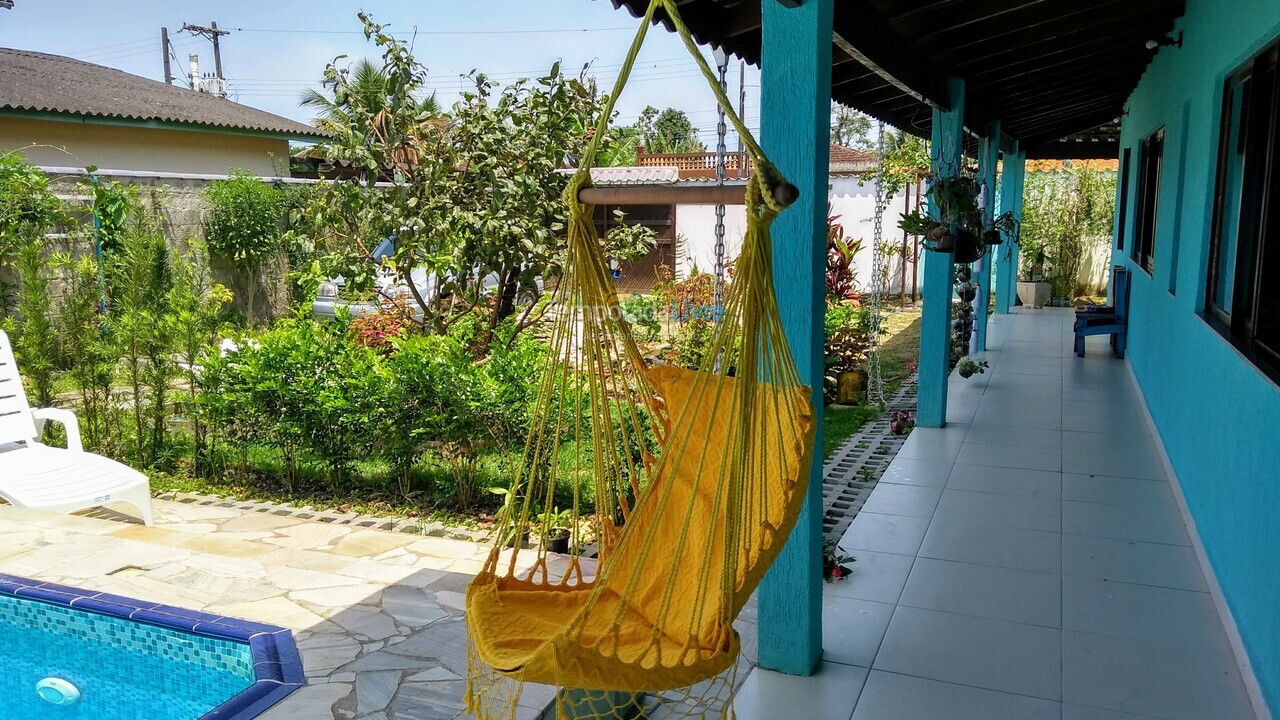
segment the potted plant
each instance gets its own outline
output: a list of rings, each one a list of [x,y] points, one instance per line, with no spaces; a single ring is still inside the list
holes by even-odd
[[[953,253],[953,263],[968,264],[983,256],[988,246],[1001,242],[999,235],[1003,226],[984,227],[978,201],[979,184],[969,175],[949,178],[931,178],[927,192],[933,213],[926,213],[919,209],[902,215],[898,226],[905,232],[923,237],[926,248],[935,251]],[[1012,221],[1010,216],[1000,222]]]
[[[957,367],[958,372],[962,378],[968,378],[975,374],[983,374],[989,366],[989,361],[976,361],[967,358],[960,361]]]
[[[546,521],[548,530],[546,535],[548,551],[558,553],[565,554],[569,553],[572,529],[574,525],[572,509],[555,511],[548,511]]]
[[[843,405],[855,405],[860,402],[862,393],[866,386],[865,361],[870,348],[871,316],[867,309],[848,302],[829,304],[825,312],[824,325],[826,340],[824,358],[825,371],[824,384],[827,401]]]
[[[911,432],[915,425],[915,418],[912,412],[904,410],[897,410],[892,413],[890,428],[895,435],[905,435]]]
[[[1049,301],[1052,293],[1052,284],[1046,279],[1044,267],[1047,257],[1045,249],[1042,245],[1024,245],[1022,249],[1023,265],[1017,285],[1017,295],[1023,306],[1031,308],[1041,308]]]

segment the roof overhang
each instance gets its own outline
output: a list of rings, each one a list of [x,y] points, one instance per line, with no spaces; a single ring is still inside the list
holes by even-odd
[[[173,122],[151,118],[132,118],[22,109],[9,107],[0,107],[0,117],[8,117],[78,124],[171,130],[299,141],[313,143],[322,142],[324,136],[232,127],[221,125]]]
[[[1012,0],[997,3],[990,0],[842,0],[836,2],[833,29],[832,98],[913,134],[928,137],[934,107],[950,107],[945,78],[958,77],[966,81],[965,125],[979,133],[993,120],[1002,124],[1001,148],[1009,151],[1014,137],[1028,154],[1043,157],[1112,152],[1109,143],[1061,143],[1063,138],[1104,125],[1116,118],[1155,52],[1145,44],[1168,34],[1184,9],[1184,0]],[[683,0],[679,10],[698,41],[722,47],[756,64],[761,60],[761,3],[780,0]],[[612,0],[613,4],[641,15],[648,0]]]

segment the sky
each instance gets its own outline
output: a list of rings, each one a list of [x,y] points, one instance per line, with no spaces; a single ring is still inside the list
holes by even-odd
[[[447,107],[453,103],[465,81],[459,76],[475,69],[503,82],[545,73],[556,60],[573,72],[589,62],[603,89],[611,87],[639,21],[624,10],[615,10],[607,0],[369,0],[362,5],[345,0],[16,0],[13,10],[0,10],[0,46],[64,55],[162,81],[161,27],[168,27],[175,59],[171,59],[177,83],[185,83],[189,54],[198,53],[201,72],[213,72],[213,52],[208,40],[178,31],[184,23],[207,25],[214,20],[231,34],[220,39],[224,72],[232,100],[305,122],[311,120],[311,112],[296,101],[304,87],[318,87],[326,63],[338,56],[379,58],[375,48],[363,38],[356,12],[362,8],[397,35],[413,42],[415,57],[428,69],[428,86]],[[714,99],[678,37],[660,28],[653,29],[618,106],[620,123],[632,121],[646,105],[684,109],[710,149],[716,144],[716,108]],[[747,125],[758,130],[758,70],[747,65]],[[734,59],[729,76],[729,97],[737,99],[739,66]],[[729,148],[736,142],[730,128]]]

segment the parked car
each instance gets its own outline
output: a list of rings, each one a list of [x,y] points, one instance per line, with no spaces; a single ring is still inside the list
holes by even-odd
[[[318,286],[317,295],[312,304],[313,317],[322,320],[334,320],[341,308],[356,316],[375,313],[379,308],[377,297],[382,297],[403,300],[415,318],[421,318],[422,310],[403,278],[386,267],[384,261],[394,253],[394,235],[384,240],[371,254],[369,259],[380,267],[375,277],[376,296],[355,300],[342,297],[347,282],[341,276],[329,279]],[[436,278],[420,268],[410,271],[410,279],[421,297],[428,298],[435,294]],[[543,282],[539,277],[534,288],[523,293],[519,300],[521,304],[536,302],[542,294]],[[485,289],[496,288],[498,278],[491,274],[483,279]]]

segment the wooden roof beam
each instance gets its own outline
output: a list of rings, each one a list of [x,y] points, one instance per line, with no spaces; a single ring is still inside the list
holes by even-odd
[[[868,68],[919,101],[945,108],[951,104],[944,85],[927,59],[917,53],[874,9],[867,0],[844,0],[836,5],[832,40],[836,46]]]
[[[934,61],[950,66],[961,67],[971,64],[999,62],[998,58],[1031,54],[1051,48],[1072,47],[1079,43],[1114,38],[1118,44],[1133,36],[1142,37],[1143,42],[1166,27],[1169,21],[1162,17],[1152,18],[1152,6],[1162,6],[1168,0],[1133,0],[1112,11],[1116,19],[1103,25],[1097,25],[1091,13],[1078,14],[1064,19],[1059,24],[1045,25],[1007,37],[1001,41],[967,44],[933,54]]]

